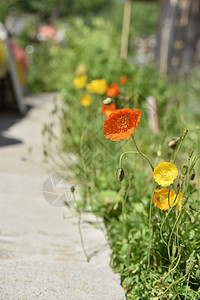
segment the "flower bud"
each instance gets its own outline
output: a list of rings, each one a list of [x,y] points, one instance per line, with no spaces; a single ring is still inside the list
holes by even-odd
[[[199,266],[196,272],[196,278],[200,278],[200,268]]]
[[[195,208],[193,204],[189,204],[189,207],[190,209],[195,211],[198,212],[199,211],[196,207]]]
[[[107,98],[103,100],[103,104],[105,105],[109,105],[114,101],[109,97],[107,97]]]
[[[186,128],[183,132],[182,139],[183,141],[186,136],[189,130],[187,129]]]
[[[71,191],[73,195],[75,191],[75,187],[73,186],[71,186]]]
[[[180,178],[179,183],[179,187],[182,187],[183,183],[183,178]]]
[[[193,181],[195,177],[195,170],[193,168],[191,172],[190,180]]]
[[[129,173],[129,180],[132,181],[134,177],[134,174],[133,173]]]
[[[188,171],[188,166],[187,165],[183,165],[182,172],[183,175],[186,175]]]
[[[181,253],[182,255],[186,247],[185,244],[181,243],[178,250],[180,256]]]
[[[179,143],[180,138],[179,137],[177,138],[173,138],[169,141],[168,146],[169,148],[174,149],[176,148],[178,141]]]
[[[118,168],[116,174],[116,178],[118,182],[121,182],[124,178],[124,170],[122,168]]]
[[[190,273],[192,270],[195,264],[195,259],[191,260],[191,261],[186,263],[186,274]]]
[[[195,217],[193,215],[189,215],[189,219],[191,224],[194,224],[196,221]]]
[[[184,205],[186,204],[188,200],[188,196],[183,196],[182,201],[182,206],[186,206]]]
[[[194,152],[194,148],[191,148],[189,154],[189,160],[191,158]]]

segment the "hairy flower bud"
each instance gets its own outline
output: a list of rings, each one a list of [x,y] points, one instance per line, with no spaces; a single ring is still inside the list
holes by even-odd
[[[196,278],[200,278],[200,268],[199,266],[196,272]]]
[[[186,128],[183,132],[183,134],[181,138],[182,138],[183,141],[186,136],[189,130],[187,129]]]
[[[186,204],[188,200],[188,196],[183,196],[182,201],[182,206],[186,206],[184,205]]]
[[[194,152],[194,148],[191,148],[189,154],[189,160],[191,158]]]
[[[186,274],[190,273],[192,270],[195,264],[195,259],[190,260],[192,261],[186,263]]]
[[[122,168],[118,168],[116,174],[116,178],[118,182],[121,182],[124,178],[124,170]]]
[[[181,253],[182,255],[186,247],[185,244],[181,243],[178,250],[179,252],[179,256]]]
[[[183,175],[186,175],[188,171],[188,166],[187,165],[183,165],[182,172]]]
[[[169,148],[174,149],[176,148],[178,141],[179,143],[180,137],[177,138],[173,138],[169,141],[168,146]]]
[[[108,105],[109,105],[113,102],[112,98],[108,97],[107,98],[103,100],[103,104]]]
[[[193,168],[191,172],[190,180],[193,181],[195,177],[195,170]]]
[[[195,217],[193,215],[189,215],[189,219],[191,224],[194,224],[196,221]]]
[[[75,191],[75,187],[73,186],[71,186],[71,189],[72,195]]]

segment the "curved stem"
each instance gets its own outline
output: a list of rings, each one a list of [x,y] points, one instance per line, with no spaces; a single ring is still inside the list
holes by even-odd
[[[131,135],[132,138],[134,143],[137,150],[141,155],[142,156],[147,160],[152,170],[153,172],[154,170],[154,168],[148,157],[143,153],[141,152],[136,143],[135,139],[133,135]]]
[[[83,238],[81,228],[81,212],[78,201],[76,199],[74,194],[73,192],[73,197],[76,204],[77,204],[78,212],[78,229],[80,237],[81,243],[86,259],[87,262],[89,262],[89,257],[86,251]]]
[[[176,284],[186,277],[188,274],[186,274],[180,278],[176,281],[171,283],[168,287],[163,293],[164,294],[175,284]],[[163,298],[162,296],[161,300]]]
[[[177,261],[176,266],[175,264],[174,268],[173,268],[166,274],[167,275],[163,277],[160,279],[164,281],[168,276],[169,276],[171,272],[175,270],[179,263],[181,256],[181,254],[180,254]]]
[[[121,168],[122,163],[122,159],[125,154],[141,154],[139,152],[135,151],[125,151],[127,152],[123,152],[120,157],[119,162],[119,168]]]
[[[169,260],[171,261],[170,249],[169,249],[171,241],[172,236],[174,232],[175,228],[181,217],[183,212],[183,211],[182,209],[176,220],[172,229],[169,239],[167,247],[168,248],[168,252]]]

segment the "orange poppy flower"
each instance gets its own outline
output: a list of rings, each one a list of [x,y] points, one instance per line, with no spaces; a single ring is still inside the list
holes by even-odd
[[[116,84],[112,84],[108,87],[107,92],[107,96],[109,97],[113,97],[113,98],[117,96],[119,94],[120,90],[118,85]]]
[[[122,84],[126,84],[128,81],[128,76],[122,76],[119,78],[119,82]]]
[[[134,132],[136,127],[138,126],[142,114],[139,109],[134,110],[127,108],[123,108],[125,109],[120,109],[116,110],[110,114],[108,118],[104,121],[104,136],[114,141],[125,139],[129,139]]]
[[[176,208],[180,210],[181,210],[182,193],[176,195],[174,190],[169,191],[167,188],[161,188],[160,190],[156,190],[156,191],[154,194],[154,196],[153,201],[155,206],[162,210],[166,210],[170,208],[173,204],[174,207],[176,204]]]
[[[112,103],[108,105],[106,105],[102,103],[102,112],[105,117],[109,117],[110,114],[114,111],[115,111],[115,103]]]

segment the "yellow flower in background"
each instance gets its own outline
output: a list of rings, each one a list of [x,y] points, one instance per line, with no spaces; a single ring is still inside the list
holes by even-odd
[[[79,77],[75,77],[73,81],[74,86],[79,89],[84,87],[86,85],[87,77],[88,76],[77,76]]]
[[[105,79],[96,79],[98,80],[93,80],[89,83],[86,86],[87,90],[91,93],[96,93],[101,95],[106,93],[107,89],[107,85]]]
[[[163,188],[159,190],[157,190],[154,194],[154,196],[153,201],[155,206],[162,210],[166,210],[170,208],[173,204],[173,206],[175,206],[175,204],[177,209],[181,210],[182,193],[181,193],[177,195],[176,194],[174,190],[169,191],[167,188]]]
[[[177,177],[178,173],[178,171],[175,165],[169,162],[162,162],[154,169],[153,176],[154,179],[159,185],[164,186],[168,186],[173,183],[174,179]]]
[[[92,102],[91,99],[91,97],[87,94],[82,94],[81,99],[81,104],[86,107],[90,106]]]
[[[75,72],[76,76],[78,76],[85,75],[87,72],[87,68],[84,64],[80,64],[77,68]]]

